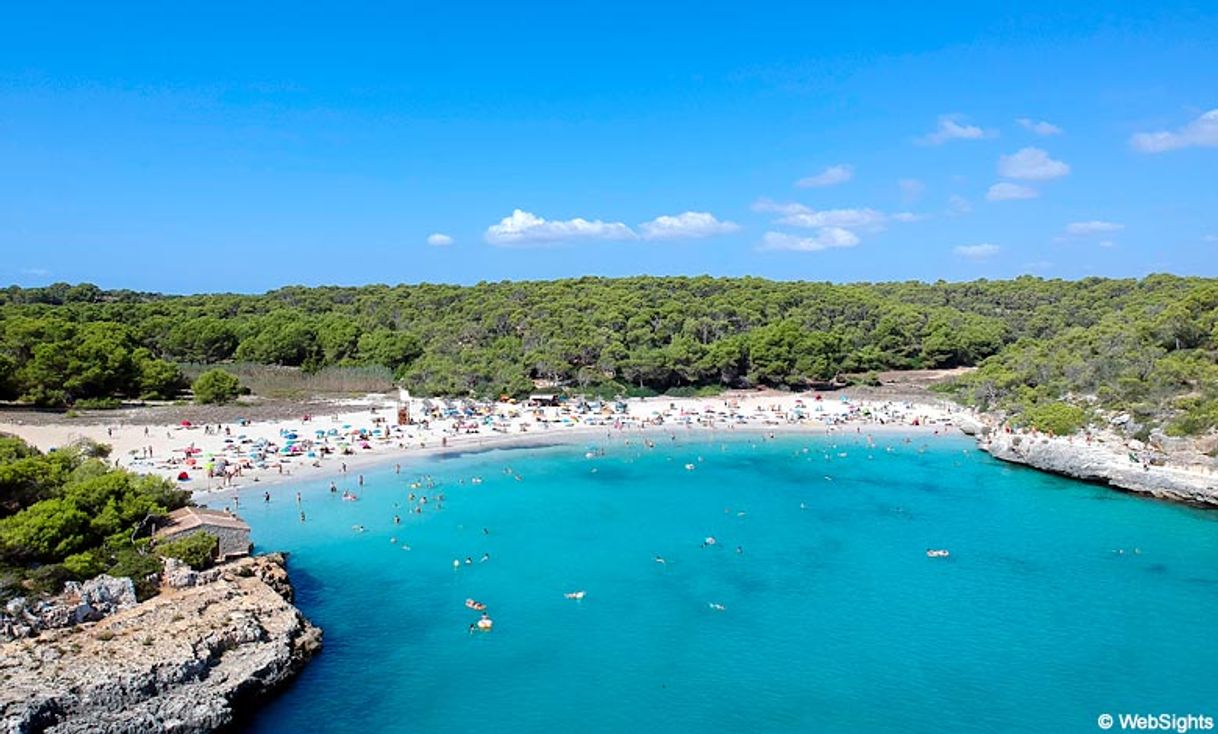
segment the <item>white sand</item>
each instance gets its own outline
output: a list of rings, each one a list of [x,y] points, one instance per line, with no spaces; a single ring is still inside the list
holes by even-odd
[[[838,394],[804,394],[760,393],[709,398],[656,398],[627,400],[624,413],[613,412],[612,401],[596,412],[580,414],[566,407],[531,408],[509,403],[484,404],[475,418],[443,418],[397,427],[397,402],[378,395],[350,403],[348,411],[302,420],[283,420],[205,427],[173,425],[73,425],[68,422],[43,425],[0,423],[0,432],[15,434],[43,451],[85,438],[112,445],[111,460],[132,471],[176,478],[184,471],[191,479],[180,484],[198,493],[247,488],[299,478],[316,478],[354,471],[363,466],[388,463],[438,451],[473,450],[501,446],[595,440],[630,431],[748,430],[829,432],[834,431],[866,432],[889,431],[942,433],[966,412],[946,402],[939,404],[849,400]],[[296,456],[279,453],[293,431],[304,448]],[[417,422],[423,415],[421,399],[411,400],[411,414]],[[367,429],[368,439],[351,438],[351,430]],[[227,478],[216,457],[227,462]],[[187,448],[198,450],[189,462]],[[354,453],[342,454],[343,443]]]

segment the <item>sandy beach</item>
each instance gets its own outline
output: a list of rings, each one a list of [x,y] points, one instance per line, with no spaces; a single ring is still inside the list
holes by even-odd
[[[443,451],[462,451],[600,440],[645,432],[685,433],[692,431],[805,431],[813,433],[894,431],[944,433],[969,412],[949,403],[857,399],[834,393],[748,393],[706,398],[645,398],[589,403],[570,401],[557,406],[534,406],[505,402],[488,403],[409,399],[411,422],[397,425],[399,401],[381,394],[326,405],[333,410],[325,415],[310,414],[305,403],[298,418],[236,420],[199,426],[187,420],[149,424],[124,421],[119,413],[113,422],[81,424],[69,421],[1,422],[0,432],[15,434],[44,452],[85,438],[112,446],[111,461],[134,472],[165,476],[200,496],[353,472],[364,466],[411,459]]]

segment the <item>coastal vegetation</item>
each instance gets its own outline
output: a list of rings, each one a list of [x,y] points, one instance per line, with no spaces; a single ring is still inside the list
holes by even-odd
[[[103,446],[85,443],[42,454],[15,437],[0,436],[0,596],[19,595],[31,590],[46,593],[59,591],[64,580],[89,578],[103,572],[132,578],[141,597],[154,593],[154,586],[146,580],[161,570],[160,557],[150,549],[149,539],[138,537],[147,519],[188,504],[189,493],[174,488],[167,480],[154,476],[142,476],[110,467],[104,460],[108,450]],[[171,548],[168,554],[181,553],[182,560],[195,559],[192,548]]]
[[[195,402],[202,404],[222,404],[230,402],[238,397],[241,392],[241,386],[239,378],[224,369],[210,369],[201,375],[191,384]]]
[[[603,396],[712,393],[720,389],[755,386],[799,389],[873,381],[876,371],[926,368],[979,367],[943,387],[952,397],[981,408],[1007,411],[1017,422],[1061,433],[1107,416],[1136,431],[1161,426],[1176,434],[1200,434],[1218,427],[1218,281],[1157,274],[1140,280],[1088,278],[1077,282],[1023,277],[1007,281],[851,284],[769,281],[757,278],[647,277],[442,285],[285,288],[259,295],[222,294],[175,296],[100,289],[88,284],[0,290],[0,397],[51,406],[128,397],[174,397],[185,384],[183,368],[199,374],[221,364],[291,368],[314,375],[337,370],[367,370],[377,383],[391,376],[420,395],[518,397],[541,386]]]

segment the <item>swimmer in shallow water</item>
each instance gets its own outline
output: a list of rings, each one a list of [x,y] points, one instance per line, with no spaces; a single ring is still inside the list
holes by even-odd
[[[666,559],[659,555],[655,555],[655,562],[659,564],[666,564]]]

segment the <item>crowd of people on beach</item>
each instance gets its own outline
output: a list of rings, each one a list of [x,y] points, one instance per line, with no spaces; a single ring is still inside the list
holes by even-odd
[[[197,490],[225,490],[314,470],[323,471],[335,457],[353,461],[394,452],[411,452],[482,446],[514,440],[554,441],[567,434],[644,432],[658,430],[810,430],[828,433],[864,427],[947,428],[953,409],[898,401],[856,401],[844,396],[790,395],[767,399],[748,396],[713,399],[635,399],[617,402],[572,400],[552,405],[532,405],[509,402],[414,400],[406,422],[392,422],[385,417],[394,406],[374,405],[355,413],[336,413],[324,418],[305,414],[299,421],[255,423],[240,418],[232,425],[194,426],[185,421],[167,430],[171,444],[156,452],[150,444],[117,459],[133,471],[162,474],[176,480],[198,482],[190,487]],[[106,429],[112,438],[121,435],[131,427],[113,426]]]

